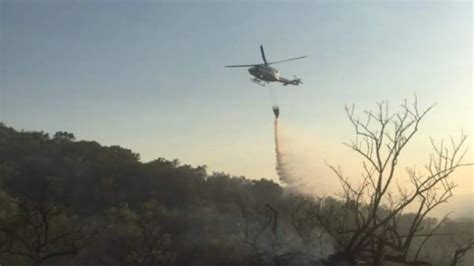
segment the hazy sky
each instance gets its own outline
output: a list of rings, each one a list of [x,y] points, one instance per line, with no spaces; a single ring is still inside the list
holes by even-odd
[[[344,113],[344,105],[353,103],[361,109],[374,108],[377,101],[388,100],[395,109],[403,99],[417,94],[422,107],[436,102],[437,106],[426,119],[419,136],[412,143],[410,157],[425,159],[429,137],[447,137],[464,129],[472,145],[473,129],[472,51],[472,6],[470,2],[394,1],[381,4],[357,1],[315,2],[276,2],[264,1],[231,3],[224,1],[161,2],[155,1],[1,1],[1,93],[0,120],[18,129],[54,131],[63,130],[74,132],[78,139],[95,140],[107,145],[118,144],[140,153],[144,162],[158,157],[175,158],[193,165],[207,164],[210,171],[223,171],[252,178],[276,178],[271,105],[277,102],[281,108],[281,116],[289,135],[308,162],[317,164],[323,159],[344,165],[353,163],[343,155],[349,152],[341,143],[353,135]],[[269,61],[308,54],[308,59],[277,65],[283,76],[291,78],[293,74],[303,79],[304,85],[299,87],[275,85],[270,90],[251,83],[246,69],[225,69],[223,65],[261,62],[258,47],[264,45]],[[472,168],[461,171],[464,192],[472,188],[473,172]]]

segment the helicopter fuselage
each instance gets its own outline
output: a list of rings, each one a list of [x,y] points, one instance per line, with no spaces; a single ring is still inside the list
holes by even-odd
[[[267,65],[258,65],[252,67],[248,69],[248,71],[251,75],[260,80],[269,82],[278,81],[280,80],[280,74],[278,70],[274,68]]]

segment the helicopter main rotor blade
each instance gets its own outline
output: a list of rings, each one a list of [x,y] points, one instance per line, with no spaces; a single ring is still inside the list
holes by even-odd
[[[307,57],[309,56],[302,56],[300,57],[292,58],[284,60],[275,61],[273,62],[269,62],[268,65],[280,63],[286,62],[294,60],[302,59]]]
[[[262,65],[260,64],[250,64],[246,65],[228,65],[224,67],[228,67],[231,68],[236,67],[251,67],[259,65]]]
[[[267,65],[268,65],[265,55],[263,47],[263,45],[260,45],[260,47],[262,58],[266,66]]]

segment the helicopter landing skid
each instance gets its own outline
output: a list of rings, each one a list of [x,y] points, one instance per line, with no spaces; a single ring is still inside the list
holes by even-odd
[[[268,84],[269,84],[269,82],[263,81],[259,79],[255,78],[254,79],[250,79],[250,81],[255,82],[253,83],[257,84],[261,86],[264,86]]]

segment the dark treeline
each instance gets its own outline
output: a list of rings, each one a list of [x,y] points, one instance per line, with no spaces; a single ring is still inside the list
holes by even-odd
[[[237,201],[255,205],[279,202],[283,191],[279,185],[269,180],[248,180],[243,177],[234,177],[221,173],[207,174],[205,166],[192,167],[161,158],[147,163],[140,162],[138,154],[118,146],[105,147],[94,141],[75,141],[73,133],[58,132],[52,136],[42,132],[22,132],[0,125],[0,224],[2,231],[0,261],[1,265],[57,265],[165,265],[220,265],[224,264],[249,265],[256,263],[253,251],[240,238],[242,216]]]
[[[322,230],[317,230],[319,224],[308,214],[312,207],[320,210],[316,215],[332,214],[343,204],[334,198],[317,199],[289,194],[278,184],[268,179],[251,180],[222,173],[207,174],[205,166],[194,167],[161,158],[147,163],[141,162],[139,155],[119,146],[103,146],[93,141],[76,141],[72,133],[58,132],[51,136],[43,132],[30,132],[18,131],[0,124],[0,265],[7,265],[309,265],[338,251],[338,243]],[[452,262],[453,252],[461,250],[455,244],[465,244],[466,231],[472,229],[472,220],[449,220],[438,232],[451,234],[446,241],[432,241],[425,245],[427,254],[434,250],[433,255],[440,265]],[[425,221],[427,233],[437,224],[436,219],[430,218]]]

